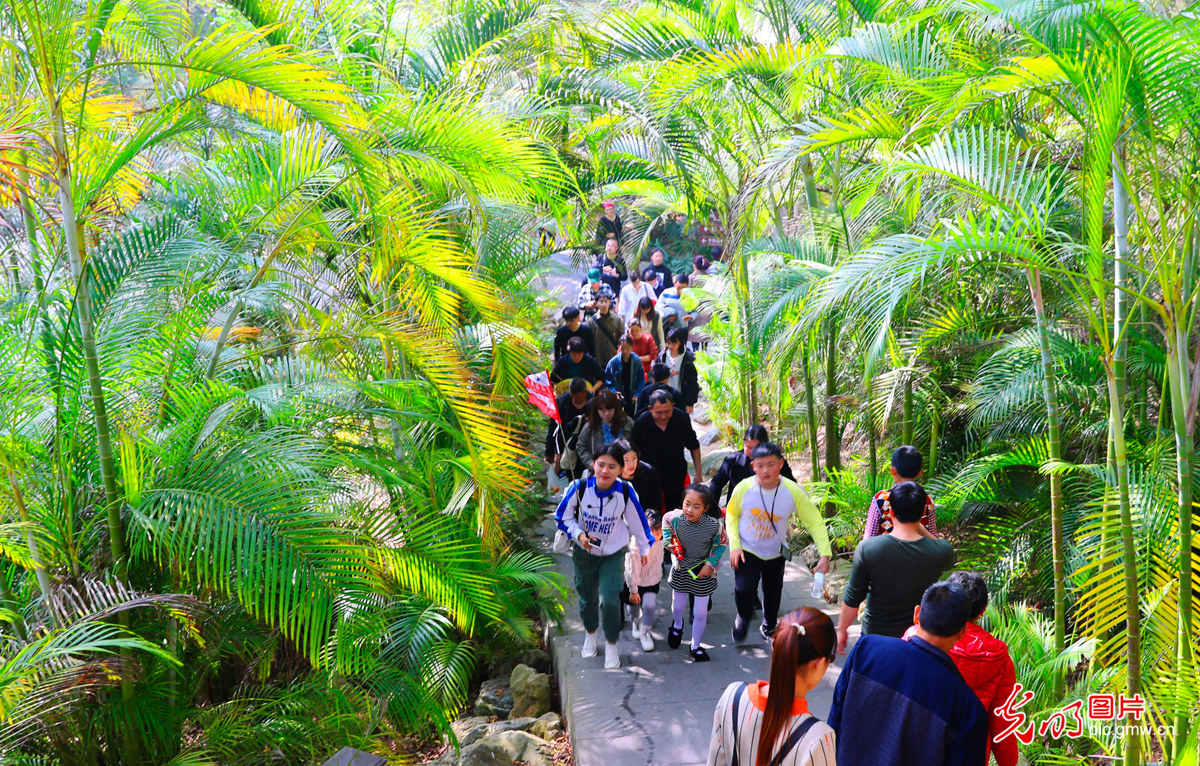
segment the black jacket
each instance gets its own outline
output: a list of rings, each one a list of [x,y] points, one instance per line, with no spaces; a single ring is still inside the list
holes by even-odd
[[[606,253],[601,253],[597,258],[594,264],[594,267],[601,270],[601,281],[613,290],[614,297],[613,301],[615,310],[616,299],[620,294],[622,285],[621,283],[628,278],[627,271],[623,262],[608,257]],[[617,276],[611,276],[603,272],[603,269],[608,266],[614,267],[617,272]]]
[[[637,398],[637,403],[634,415],[635,418],[648,411],[650,395],[655,391],[660,390],[664,390],[670,393],[675,407],[683,407],[681,393],[665,383],[657,383],[648,385],[642,389]]]
[[[682,409],[675,408],[666,429],[660,429],[654,421],[652,413],[647,412],[636,418],[631,434],[631,441],[637,445],[639,458],[643,456],[652,460],[664,484],[677,484],[680,491],[688,471],[684,451],[699,450],[700,446],[689,417]]]
[[[594,357],[585,353],[577,366],[573,361],[568,353],[556,362],[550,374],[550,380],[553,385],[563,380],[570,380],[576,377],[581,377],[591,384],[605,381],[604,370]]]
[[[623,223],[619,215],[615,215],[613,220],[609,220],[603,213],[598,220],[596,235],[596,243],[603,247],[607,239],[609,234],[614,234],[619,245],[620,243],[623,230]]]
[[[750,459],[740,449],[738,452],[728,455],[723,461],[720,467],[707,484],[721,506],[727,505],[728,500],[722,501],[721,495],[728,488],[729,497],[740,482],[754,475]],[[794,481],[795,479],[789,465],[785,458],[781,472],[781,475]]]
[[[583,339],[587,353],[595,357],[595,342],[592,328],[586,322],[582,322],[577,330],[571,331],[568,326],[562,325],[556,330],[554,342],[554,358],[556,362],[567,354],[567,344],[572,337],[579,337]]]
[[[569,392],[565,392],[556,398],[556,405],[562,424],[550,419],[544,447],[544,453],[547,460],[551,462],[556,454],[561,454],[566,439],[560,434],[560,429],[577,417],[588,414],[590,410],[590,400],[581,408],[576,408],[573,403]]]
[[[644,510],[648,512],[652,511],[662,514],[663,498],[660,478],[656,469],[648,463],[639,459],[639,464],[631,483]]]
[[[658,274],[659,280],[656,289],[656,293],[660,295],[666,289],[673,287],[673,274],[664,257],[662,265],[656,266],[652,263],[647,267],[653,270]]]
[[[681,403],[676,406],[686,407],[695,405],[698,400],[700,391],[698,379],[698,374],[693,353],[689,350],[685,350],[681,362],[679,379],[680,383],[679,389]],[[669,366],[669,348],[663,350],[659,357],[659,362]]]

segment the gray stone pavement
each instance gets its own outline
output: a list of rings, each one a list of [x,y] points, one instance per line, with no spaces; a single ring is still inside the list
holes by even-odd
[[[674,651],[667,647],[666,634],[670,621],[670,588],[664,581],[653,633],[657,648],[647,654],[632,637],[628,623],[620,639],[621,667],[613,670],[603,669],[603,648],[597,657],[584,660],[580,655],[583,632],[575,600],[567,607],[562,634],[551,636],[548,642],[556,667],[562,708],[578,766],[692,765],[706,763],[715,704],[729,683],[769,678],[770,649],[753,623],[746,641],[735,645],[730,634],[735,614],[732,571],[726,559],[719,570],[719,584],[703,642],[712,662],[693,664],[685,653],[690,637],[690,623],[685,629],[683,645]],[[811,574],[802,564],[792,563],[787,566],[781,612],[814,605],[837,620],[837,606],[810,598]],[[833,690],[844,657],[840,657],[808,699],[813,713],[823,719],[828,715]],[[569,555],[555,556],[557,571],[573,584],[573,570]],[[547,544],[554,538],[553,517],[544,522],[538,533]],[[851,641],[857,640],[858,625],[850,630]]]

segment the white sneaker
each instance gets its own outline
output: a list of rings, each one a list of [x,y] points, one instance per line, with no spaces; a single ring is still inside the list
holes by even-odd
[[[641,646],[645,652],[653,652],[655,645],[649,628],[646,628],[642,633],[640,637]]]
[[[642,630],[640,620],[634,620],[632,623],[632,635],[635,640],[641,638],[642,634]]]
[[[620,667],[620,659],[617,643],[606,643],[604,668],[609,669],[614,669]]]
[[[581,655],[584,658],[589,658],[597,656],[597,638],[596,633],[586,633],[582,648]]]

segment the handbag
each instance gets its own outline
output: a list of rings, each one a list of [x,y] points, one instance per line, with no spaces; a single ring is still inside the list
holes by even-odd
[[[565,531],[559,528],[556,532],[551,548],[552,552],[559,555],[564,555],[570,552],[572,541]],[[582,481],[573,482],[576,484],[576,514],[578,514],[580,499],[584,482]]]
[[[575,430],[568,436],[564,429],[564,447],[560,464],[561,467],[567,470],[573,470],[577,467],[578,463],[577,443],[586,419],[584,415],[579,415],[571,421],[575,423]]]

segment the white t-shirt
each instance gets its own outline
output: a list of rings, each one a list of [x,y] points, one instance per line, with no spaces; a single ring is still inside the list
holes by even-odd
[[[628,326],[629,320],[636,314],[638,305],[642,297],[649,297],[653,302],[656,297],[652,288],[643,281],[635,288],[632,283],[624,285],[621,290],[619,299],[618,310],[624,324]]]
[[[683,356],[682,352],[679,356],[672,356],[668,351],[665,355],[670,371],[669,385],[676,390],[680,391],[680,377],[681,367]]]

